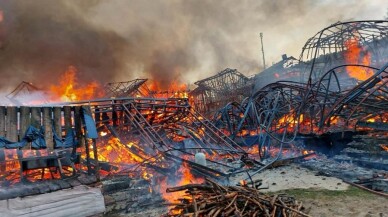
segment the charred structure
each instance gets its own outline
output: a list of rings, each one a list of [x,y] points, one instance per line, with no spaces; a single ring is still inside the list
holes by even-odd
[[[206,114],[211,114],[219,108],[227,103],[231,101],[239,101],[248,96],[251,91],[253,83],[252,84],[252,79],[250,79],[235,69],[230,69],[228,68],[222,71],[221,71],[215,75],[205,79],[195,82],[198,87],[189,93],[194,99],[194,104],[196,109],[200,112]]]
[[[195,82],[196,88],[189,93],[185,85],[175,85],[171,90],[159,90],[146,79],[107,83],[103,87],[93,83],[77,90],[71,83],[49,89],[59,94],[60,102],[54,101],[43,106],[0,106],[0,185],[10,187],[11,191],[0,191],[0,198],[9,200],[15,197],[48,193],[45,188],[53,192],[81,185],[100,185],[105,197],[105,205],[111,205],[108,211],[134,211],[142,200],[145,205],[167,203],[173,207],[167,216],[177,216],[225,215],[306,216],[301,203],[286,195],[267,195],[261,192],[263,180],[251,178],[264,170],[310,159],[316,155],[316,149],[299,146],[298,140],[337,136],[343,140],[348,132],[360,137],[362,142],[352,141],[345,150],[346,155],[337,159],[352,161],[351,156],[357,156],[357,162],[387,170],[388,102],[388,21],[354,21],[334,24],[325,28],[307,41],[298,60],[284,55],[283,60],[253,77],[247,77],[236,69],[227,68],[210,77]],[[376,177],[354,181],[356,174],[347,174],[346,181],[356,185],[366,182],[371,190],[388,191],[388,183],[384,181],[385,173],[379,173]],[[20,99],[37,92],[48,92],[24,82],[7,96],[16,105],[24,104]],[[365,160],[359,152],[364,153],[365,140],[374,139],[378,135],[378,144],[373,147],[373,162]],[[73,76],[76,70],[71,66],[68,71]],[[80,98],[77,93],[83,93],[90,98]],[[314,162],[306,166],[314,167],[321,164]],[[23,191],[40,186],[40,190]],[[102,199],[99,190],[96,198]],[[384,160],[375,160],[376,155]],[[71,76],[68,81],[76,81]],[[235,177],[241,178],[237,184]],[[341,171],[335,170],[338,177]],[[99,90],[99,95],[92,91]],[[371,176],[376,174],[364,173]]]

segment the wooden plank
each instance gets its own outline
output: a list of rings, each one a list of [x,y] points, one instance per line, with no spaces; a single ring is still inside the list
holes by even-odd
[[[49,217],[53,216],[60,217],[65,217],[69,216],[73,217],[94,216],[98,214],[102,214],[105,210],[104,198],[99,188],[92,188],[81,185],[73,188],[61,190],[53,192],[20,198],[21,197],[0,201],[0,210],[1,216],[10,216],[17,217],[21,216],[26,217]]]
[[[50,107],[44,107],[42,108],[43,114],[43,123],[45,139],[47,147],[48,150],[52,150],[54,149],[54,145],[52,127],[52,108]]]
[[[39,129],[40,128],[42,124],[41,123],[41,108],[37,107],[32,107],[31,110],[31,125],[34,127]]]
[[[62,117],[61,119],[62,115],[61,107],[55,107],[53,108],[54,120],[53,118],[54,123],[55,131],[59,138],[62,138],[62,122],[61,124]]]
[[[6,108],[4,106],[0,106],[0,135],[1,137],[5,137],[5,112]]]
[[[11,141],[16,142],[18,141],[18,132],[17,125],[18,127],[17,118],[17,107],[12,106],[8,106],[7,108],[6,125],[6,138]]]
[[[68,130],[72,129],[73,124],[72,123],[72,117],[71,110],[72,110],[71,106],[65,106],[63,107],[64,113],[64,119],[65,131],[67,134]]]
[[[20,130],[19,135],[21,140],[23,138],[27,130],[31,123],[30,112],[30,107],[21,106],[20,109]],[[29,143],[22,149],[30,149],[30,143]]]
[[[77,140],[78,140],[80,147],[85,147],[84,137],[82,131],[82,121],[81,110],[81,106],[75,106],[74,109],[74,123]]]

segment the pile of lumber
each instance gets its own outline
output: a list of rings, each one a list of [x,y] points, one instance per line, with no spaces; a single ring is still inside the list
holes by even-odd
[[[253,216],[284,217],[309,216],[301,211],[304,209],[302,203],[297,201],[293,198],[284,194],[272,195],[265,194],[254,188],[246,186],[223,186],[207,179],[205,183],[201,184],[192,184],[169,188],[166,191],[171,193],[179,191],[185,191],[185,196],[180,199],[178,203],[173,203],[167,204],[171,207],[167,216],[188,216],[192,217],[207,216]]]

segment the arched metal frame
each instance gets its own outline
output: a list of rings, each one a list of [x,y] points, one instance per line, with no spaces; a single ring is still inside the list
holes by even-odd
[[[223,119],[216,119],[218,124],[234,135],[238,134],[244,129],[257,129],[259,136],[258,142],[262,157],[266,156],[266,150],[275,142],[283,144],[292,142],[297,133],[310,133],[319,134],[331,131],[342,131],[348,129],[354,129],[358,126],[381,127],[381,124],[370,125],[366,124],[367,119],[383,123],[388,121],[388,78],[387,69],[388,55],[387,51],[388,39],[388,21],[356,21],[354,22],[336,23],[324,29],[308,40],[303,48],[300,58],[310,68],[309,78],[304,82],[277,82],[269,84],[258,91],[239,105],[238,113],[240,118],[233,120],[239,120],[238,124],[233,123],[233,129],[227,124],[219,123],[232,117],[226,117],[229,113],[223,111]],[[357,39],[361,46],[365,48],[374,55],[373,64],[380,67],[374,67],[357,64],[343,64],[342,54],[347,49],[343,42],[353,39]],[[347,73],[349,69],[373,71],[373,75],[364,81],[350,77]]]
[[[308,74],[307,81],[310,85],[314,81],[318,80],[322,76],[321,74],[336,66],[344,64],[357,64],[357,63],[344,62],[343,56],[343,52],[347,50],[346,43],[352,40],[356,41],[366,50],[371,53],[374,58],[373,62],[378,67],[382,67],[387,60],[388,52],[386,48],[388,41],[388,21],[384,20],[366,20],[362,21],[338,22],[323,29],[309,39],[307,41],[303,47],[299,59],[302,62],[306,63],[306,70]]]

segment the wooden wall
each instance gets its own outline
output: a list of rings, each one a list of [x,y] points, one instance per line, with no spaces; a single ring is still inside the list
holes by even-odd
[[[65,136],[68,129],[74,128],[79,141],[83,141],[82,136],[82,127],[81,106],[47,107],[27,107],[23,106],[19,107],[11,106],[0,106],[0,136],[4,137],[11,141],[17,142],[23,139],[25,133],[29,126],[31,125],[37,128],[44,127],[45,131],[44,133],[47,146],[48,149],[54,149],[54,145],[52,128],[54,125],[56,134],[60,137]],[[31,145],[27,145],[22,149],[29,149]]]

